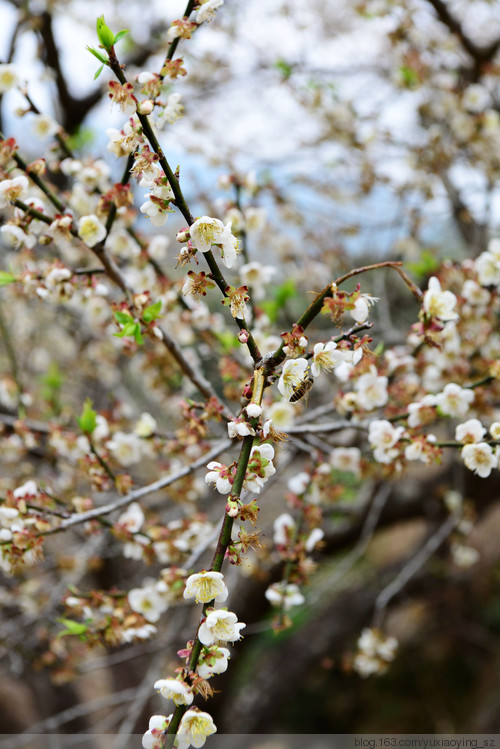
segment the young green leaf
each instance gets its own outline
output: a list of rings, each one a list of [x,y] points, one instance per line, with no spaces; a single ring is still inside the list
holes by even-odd
[[[94,80],[96,80],[99,76],[101,73],[103,69],[104,65],[101,65],[96,72],[94,76]]]
[[[87,45],[86,48],[89,52],[97,58],[101,63],[106,64],[107,64],[108,60],[104,55],[94,48]]]
[[[115,36],[111,29],[106,25],[103,14],[97,18],[96,25],[97,35],[100,42],[105,49],[110,49],[113,45],[115,40]]]
[[[69,619],[63,618],[58,618],[56,621],[64,625],[67,628],[58,633],[57,637],[61,637],[69,635],[74,635],[81,636],[85,634],[89,629],[88,624],[80,623],[74,621]]]
[[[97,423],[96,419],[97,415],[96,411],[92,410],[92,402],[90,399],[86,399],[83,407],[81,416],[77,420],[79,426],[82,431],[87,434],[92,434],[96,427]]]
[[[160,316],[162,304],[161,299],[155,303],[147,307],[144,311],[142,315],[143,320],[148,323],[156,319]]]
[[[128,321],[124,326],[121,331],[113,334],[116,337],[126,337],[131,336],[135,337],[136,328],[138,324],[133,321]]]
[[[5,271],[0,271],[0,287],[2,287],[10,284],[16,282],[16,277],[9,273]]]
[[[129,29],[125,29],[120,31],[115,35],[114,40],[114,44],[115,44],[127,34],[129,33]]]
[[[125,325],[126,324],[130,323],[133,319],[129,312],[125,312],[120,310],[116,310],[113,314],[118,323]]]

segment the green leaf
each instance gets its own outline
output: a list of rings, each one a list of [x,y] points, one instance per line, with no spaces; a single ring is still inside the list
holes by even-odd
[[[90,399],[86,399],[82,411],[81,416],[77,420],[79,426],[82,431],[87,434],[91,434],[95,429],[97,425],[96,416],[97,418],[97,413],[92,408],[92,402]]]
[[[434,252],[427,249],[421,252],[419,260],[414,263],[408,263],[408,268],[412,274],[420,278],[431,276],[438,267],[439,267],[440,263],[439,259]]]
[[[113,44],[114,43],[115,44],[127,34],[130,33],[128,29],[125,29],[120,31],[115,35]]]
[[[118,323],[125,325],[133,321],[133,319],[129,312],[125,312],[120,310],[116,310],[113,314]]]
[[[141,332],[141,328],[139,323],[136,323],[135,328],[134,336],[135,340],[138,345],[142,345],[144,342],[144,340]]]
[[[6,286],[17,281],[16,277],[9,273],[5,271],[0,271],[0,287]]]
[[[296,294],[296,288],[294,280],[290,279],[286,281],[274,291],[274,300],[265,300],[259,304],[268,316],[271,322],[276,322],[279,312],[284,306],[286,304],[287,300],[293,298]]]
[[[105,49],[109,49],[113,46],[115,39],[115,35],[111,30],[106,24],[103,15],[98,17],[96,21],[96,25],[97,35],[100,42]]]
[[[131,321],[124,325],[122,330],[114,334],[115,337],[127,337],[131,336],[135,337],[135,331],[137,326],[137,322]]]
[[[162,304],[161,299],[155,303],[147,307],[144,311],[142,315],[143,320],[147,323],[151,322],[159,317],[161,312]]]
[[[104,64],[99,67],[94,76],[94,80],[96,80],[98,78],[102,71],[104,66]]]
[[[56,621],[64,625],[67,628],[58,633],[57,637],[72,635],[82,636],[87,632],[89,628],[88,624],[76,622],[72,620],[64,618],[58,618]]]
[[[401,66],[398,71],[400,74],[403,82],[405,86],[411,89],[416,88],[419,84],[419,77],[417,72],[412,68],[408,66]]]
[[[284,59],[280,58],[274,64],[275,68],[279,71],[285,80],[291,76],[293,69],[292,65],[285,61]]]
[[[89,52],[97,58],[103,65],[108,63],[108,59],[104,55],[94,48],[87,45],[86,48]]]

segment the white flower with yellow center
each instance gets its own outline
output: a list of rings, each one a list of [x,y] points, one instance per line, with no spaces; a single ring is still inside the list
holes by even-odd
[[[228,589],[224,582],[222,573],[213,571],[203,571],[200,573],[194,574],[189,577],[186,582],[186,586],[183,594],[185,599],[195,597],[196,603],[207,603],[215,599],[218,602],[224,602],[228,596]]]
[[[454,417],[461,418],[466,415],[470,405],[475,397],[474,391],[469,388],[463,388],[455,383],[448,383],[445,387],[443,391],[435,396],[435,404],[440,410],[442,414]]]
[[[383,406],[388,402],[388,394],[387,390],[388,380],[387,376],[379,376],[375,367],[371,367],[370,372],[360,376],[356,384],[357,400],[359,407],[366,411],[370,411]]]
[[[466,444],[461,451],[461,455],[465,465],[469,469],[479,476],[485,478],[489,476],[493,468],[497,468],[498,464],[498,457],[493,451],[492,447],[488,444],[483,442],[472,444]]]
[[[235,642],[241,638],[240,630],[247,626],[243,623],[238,622],[237,617],[234,613],[224,610],[210,611],[205,620],[200,626],[198,634],[198,638],[202,644],[208,647],[221,642]]]
[[[217,730],[212,718],[208,713],[200,711],[196,708],[192,708],[186,712],[182,718],[177,735],[177,743],[178,749],[186,749],[190,746],[200,749],[205,743],[207,737],[215,733]]]
[[[29,185],[29,180],[24,176],[19,176],[12,179],[4,180],[0,182],[0,207],[3,207],[7,206],[9,202],[16,200],[23,200],[28,195]]]
[[[190,234],[192,243],[197,250],[204,253],[211,250],[212,245],[220,243],[225,229],[224,224],[220,220],[206,216],[202,216],[193,223],[190,228]]]
[[[458,424],[455,430],[455,439],[460,442],[467,443],[477,443],[481,441],[486,433],[486,429],[484,428],[479,420],[474,418],[468,420],[462,424]]]
[[[313,358],[311,367],[311,371],[314,377],[317,377],[323,371],[330,372],[339,364],[344,363],[344,357],[341,351],[337,350],[337,345],[334,341],[330,341],[325,344],[321,343],[315,344]]]
[[[80,217],[78,224],[78,235],[88,247],[93,247],[106,238],[106,229],[104,225],[95,214]]]
[[[3,94],[18,84],[19,80],[19,76],[15,65],[9,63],[7,64],[0,64],[0,94]]]
[[[185,682],[178,679],[162,679],[155,682],[154,688],[159,690],[160,694],[166,699],[172,699],[176,705],[191,705],[194,697],[193,693]]]
[[[293,394],[295,389],[306,379],[309,365],[306,359],[302,358],[286,361],[283,367],[281,376],[278,383],[278,389],[281,394],[290,399]]]
[[[425,293],[423,299],[423,308],[426,313],[443,321],[456,320],[459,315],[454,311],[457,301],[456,297],[451,291],[442,291],[440,281],[434,276],[429,279],[428,289]]]

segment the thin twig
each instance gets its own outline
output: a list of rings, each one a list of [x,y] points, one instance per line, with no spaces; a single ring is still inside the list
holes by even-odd
[[[409,561],[403,568],[392,582],[381,591],[377,598],[375,603],[374,622],[375,626],[380,627],[385,609],[391,600],[401,591],[411,578],[417,574],[430,558],[440,547],[452,532],[462,517],[459,513],[453,513],[446,520]]]
[[[157,491],[161,490],[198,469],[230,447],[232,443],[230,439],[218,443],[214,448],[192,463],[173,474],[164,477],[150,484],[132,491],[126,495],[106,505],[72,515],[61,523],[58,527],[45,532],[43,535],[47,535],[63,531],[70,527],[104,516],[124,507],[141,498]]]

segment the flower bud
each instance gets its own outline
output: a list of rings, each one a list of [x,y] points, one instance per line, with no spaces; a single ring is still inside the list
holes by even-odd
[[[138,112],[143,115],[147,115],[151,114],[154,108],[154,104],[152,100],[148,99],[140,102],[137,109]]]
[[[176,238],[179,243],[182,243],[187,242],[190,236],[188,231],[187,230],[183,230],[183,231],[178,232]]]
[[[245,344],[248,342],[249,338],[249,332],[246,330],[241,330],[238,334],[238,339],[240,343]]]

